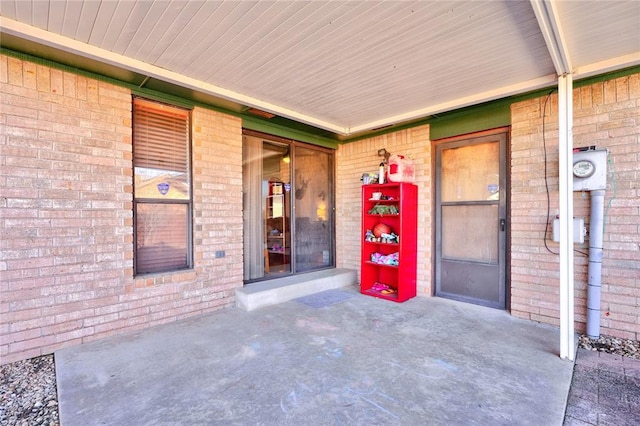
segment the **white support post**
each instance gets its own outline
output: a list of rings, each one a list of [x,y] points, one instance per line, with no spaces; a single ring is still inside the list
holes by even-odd
[[[575,357],[574,306],[574,283],[573,222],[573,177],[572,170],[573,146],[572,129],[573,123],[572,92],[573,86],[571,73],[559,77],[558,84],[559,132],[559,197],[560,253],[560,358],[573,361]]]

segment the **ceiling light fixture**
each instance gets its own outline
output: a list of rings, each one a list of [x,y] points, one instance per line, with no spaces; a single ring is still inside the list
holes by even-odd
[[[275,117],[275,114],[265,111],[255,108],[248,108],[244,111],[254,115],[269,119]]]

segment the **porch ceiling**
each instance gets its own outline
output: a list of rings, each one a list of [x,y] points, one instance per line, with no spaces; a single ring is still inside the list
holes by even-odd
[[[339,138],[365,133],[377,128],[400,124],[470,105],[555,85],[558,73],[573,72],[573,80],[640,64],[640,1],[497,0],[491,1],[309,1],[289,2],[259,1],[188,1],[0,0],[2,46],[119,79],[144,88],[171,89],[179,94],[239,112],[251,106],[320,129]]]

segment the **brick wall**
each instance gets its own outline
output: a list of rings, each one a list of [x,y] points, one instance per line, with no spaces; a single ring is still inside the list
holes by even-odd
[[[131,94],[127,89],[10,57],[0,56],[0,122],[2,126],[0,165],[0,249],[0,355],[2,364],[51,352],[59,348],[182,318],[234,303],[233,289],[242,285],[241,148],[241,123],[239,119],[197,108],[193,112],[194,212],[194,270],[133,278]],[[216,250],[226,250],[226,257],[218,259],[214,256]]]
[[[10,57],[0,56],[0,149],[0,295],[0,356],[3,363],[48,353],[58,348],[172,321],[233,304],[235,288],[242,285],[242,135],[240,119],[196,107],[193,112],[194,268],[189,271],[133,277],[131,133],[131,93],[123,88]],[[640,74],[579,88],[574,91],[574,146],[595,145],[610,150],[604,241],[602,316],[603,333],[638,339],[640,335],[640,169]],[[547,219],[542,140],[543,97],[512,105],[511,192],[512,269],[511,273],[512,313],[516,316],[557,325],[558,321],[558,257],[545,249],[543,241]],[[336,266],[360,270],[361,174],[377,171],[379,148],[414,159],[419,190],[418,250],[418,294],[432,295],[432,159],[428,125],[339,146],[336,155]],[[557,214],[557,97],[554,93],[547,104],[546,132],[548,171],[552,217]],[[587,258],[576,253],[576,319],[583,330],[586,313]],[[589,201],[585,194],[575,193],[574,198],[576,216],[589,218]],[[214,252],[224,250],[227,256],[217,259]],[[557,244],[548,241],[550,249],[557,251]]]
[[[361,229],[361,184],[360,179],[363,173],[368,172],[376,173],[382,158],[377,156],[377,151],[385,147],[389,153],[404,155],[414,161],[418,191],[418,252],[417,291],[419,295],[432,295],[432,220],[431,201],[432,197],[431,148],[428,126],[422,126],[339,146],[336,155],[337,160],[336,173],[336,250],[337,266],[360,271]]]
[[[640,73],[629,76],[574,89],[574,147],[595,145],[609,150],[607,185],[605,201],[605,222],[603,264],[601,333],[620,337],[640,339]],[[546,195],[544,176],[543,123],[543,109],[545,101],[544,97],[512,105],[511,191],[512,269],[511,278],[513,315],[556,325],[559,321],[559,256],[549,253],[544,245],[545,226],[547,222]],[[546,125],[547,165],[551,204],[551,218],[558,214],[558,135],[557,94],[553,93],[546,106]],[[585,331],[588,259],[585,255],[575,252],[575,302],[576,324],[578,331]],[[590,200],[588,193],[574,193],[575,216],[584,218],[588,229]],[[576,245],[577,249],[588,253],[588,237],[583,245]],[[558,244],[549,240],[548,245],[551,250],[558,252]],[[551,228],[545,237],[551,240]]]

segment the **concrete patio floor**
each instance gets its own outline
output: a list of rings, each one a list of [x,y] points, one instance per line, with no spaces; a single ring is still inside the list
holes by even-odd
[[[417,298],[398,304],[358,294],[355,286],[321,293],[249,312],[234,308],[138,332],[60,350],[55,353],[61,425],[237,424],[276,425],[405,425],[474,424],[562,425],[574,364],[558,358],[559,330],[512,317],[506,312],[438,298]]]

